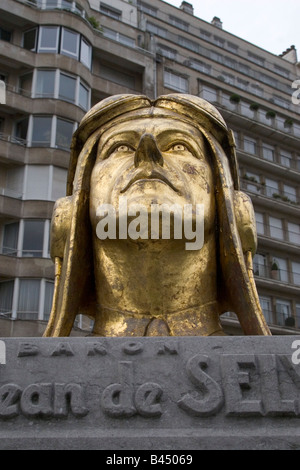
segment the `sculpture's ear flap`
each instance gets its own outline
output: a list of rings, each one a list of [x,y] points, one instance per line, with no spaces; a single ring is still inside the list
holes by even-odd
[[[244,193],[240,191],[234,191],[234,196],[233,200],[234,204],[234,210],[238,232],[240,237],[242,248],[244,254],[250,251],[253,257],[256,252],[257,246],[257,239],[256,226],[255,215],[252,203],[250,197]]]
[[[69,197],[64,197],[57,200],[54,207],[53,212],[51,223],[50,236],[50,254],[52,259],[59,258],[63,259],[65,246],[68,234],[69,234],[71,225],[72,203],[72,196],[67,196]]]

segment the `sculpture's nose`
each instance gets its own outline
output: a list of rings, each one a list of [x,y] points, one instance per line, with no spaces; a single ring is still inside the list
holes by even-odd
[[[163,166],[163,159],[162,155],[157,146],[155,139],[153,135],[145,132],[142,136],[135,154],[135,158],[134,162],[136,167],[137,167],[144,163],[154,163]]]

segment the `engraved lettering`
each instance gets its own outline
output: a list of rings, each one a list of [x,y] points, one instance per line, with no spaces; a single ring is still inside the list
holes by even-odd
[[[88,414],[89,410],[84,406],[83,389],[79,384],[70,383],[68,384],[58,384],[56,383],[54,387],[54,398],[53,417],[67,417],[70,410],[74,416],[82,417]]]
[[[42,383],[40,384],[32,384],[26,387],[22,394],[20,402],[22,412],[27,416],[34,417],[48,417],[52,415],[51,397],[52,395],[52,383]]]
[[[112,417],[130,417],[137,413],[133,401],[133,366],[131,361],[123,361],[119,363],[119,370],[120,382],[112,384],[105,388],[102,394],[101,400],[101,404],[105,412]]]
[[[87,355],[89,356],[102,355],[102,356],[107,354],[107,352],[103,345],[102,345],[99,343],[88,343],[87,346],[87,351],[88,349]]]
[[[164,343],[159,345],[159,349],[157,353],[157,354],[162,355],[167,353],[173,355],[179,354],[178,353],[177,344],[173,343]]]
[[[19,411],[18,402],[21,394],[21,390],[19,386],[15,384],[5,384],[0,389],[0,417],[7,418],[11,418],[18,415]]]
[[[127,342],[123,347],[123,352],[127,354],[128,355],[135,355],[141,353],[143,350],[143,346],[141,342]]]
[[[157,417],[161,416],[162,412],[161,406],[159,401],[163,393],[162,389],[159,384],[153,383],[145,383],[140,386],[137,390],[135,397],[135,403],[137,410],[139,414],[145,417]]]
[[[226,416],[240,416],[263,415],[262,403],[262,399],[257,397],[257,392],[260,396],[260,387],[259,376],[254,355],[228,355],[226,354],[222,356],[222,372],[226,403]]]
[[[222,408],[224,400],[223,393],[221,388],[216,381],[215,381],[207,374],[202,370],[208,367],[209,361],[208,356],[202,355],[195,355],[188,361],[187,368],[187,372],[190,379],[202,393],[202,399],[197,399],[191,394],[185,394],[177,403],[179,407],[193,416],[211,416],[217,413]]]
[[[266,416],[287,415],[296,415],[295,400],[289,399],[283,399],[280,390],[280,385],[278,373],[278,358],[274,355],[260,355],[259,360],[260,372],[263,397],[263,405]],[[283,356],[284,360],[287,357]]]
[[[34,356],[38,354],[39,350],[37,345],[36,344],[28,343],[20,343],[18,354],[18,357]]]
[[[62,356],[60,355],[69,356],[73,356],[74,354],[71,347],[69,343],[59,343],[51,355],[54,356]]]

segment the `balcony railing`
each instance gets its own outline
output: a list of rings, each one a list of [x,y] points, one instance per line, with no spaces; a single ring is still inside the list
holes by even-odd
[[[257,195],[261,195],[270,198],[277,200],[275,201],[283,202],[297,206],[300,205],[300,199],[292,193],[286,192],[280,190],[264,184],[242,177],[241,180],[241,189],[242,189]]]
[[[259,278],[263,278],[265,279],[278,281],[283,283],[290,284],[300,287],[300,274],[284,269],[279,268],[275,270],[271,268],[273,266],[254,262],[253,271],[255,276]]]

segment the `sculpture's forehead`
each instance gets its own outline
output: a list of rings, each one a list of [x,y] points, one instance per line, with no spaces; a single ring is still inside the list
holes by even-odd
[[[193,124],[176,117],[151,115],[149,116],[140,118],[140,117],[126,121],[116,122],[103,132],[100,140],[103,143],[112,138],[116,138],[120,136],[126,135],[138,138],[142,136],[145,133],[151,133],[154,137],[158,137],[162,135],[171,137],[174,135],[181,134],[193,139],[193,137],[198,140],[202,138],[202,134]]]

